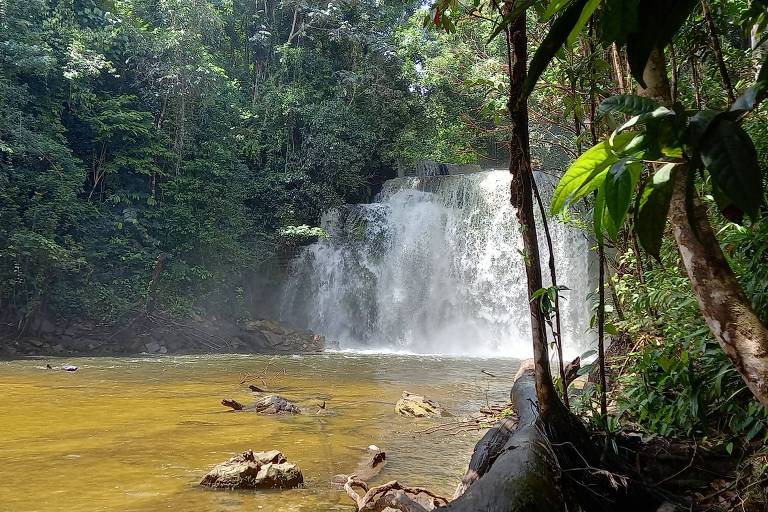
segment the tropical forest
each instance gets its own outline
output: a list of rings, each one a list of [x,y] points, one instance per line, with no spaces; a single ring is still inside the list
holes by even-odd
[[[0,510],[11,512],[306,511],[399,512],[760,512],[768,506],[768,0],[0,0]]]

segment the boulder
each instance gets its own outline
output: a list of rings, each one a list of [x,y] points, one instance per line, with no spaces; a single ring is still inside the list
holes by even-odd
[[[248,450],[214,467],[201,481],[200,485],[213,488],[232,489],[272,489],[276,488],[285,489],[295,488],[303,483],[303,476],[301,471],[295,464],[289,463],[282,453],[276,450],[264,452],[255,452]]]
[[[445,415],[444,411],[438,403],[423,396],[413,394],[405,390],[395,406],[395,413],[409,417],[441,417]]]
[[[243,326],[246,332],[255,334],[260,336],[266,344],[266,348],[274,352],[292,353],[303,352],[314,352],[323,351],[325,347],[325,338],[310,331],[295,329],[285,324],[272,320],[264,320],[249,321]]]

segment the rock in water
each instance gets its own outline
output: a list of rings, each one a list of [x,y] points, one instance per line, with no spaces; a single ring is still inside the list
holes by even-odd
[[[413,417],[440,417],[445,415],[441,406],[436,402],[419,395],[417,395],[404,391],[401,397],[395,405],[395,412],[404,416]]]
[[[282,397],[275,395],[271,396],[268,396],[256,402],[253,406],[256,412],[267,414],[300,414],[300,409],[294,404]]]
[[[303,483],[303,476],[297,465],[288,462],[281,452],[275,450],[264,452],[255,452],[248,450],[214,467],[201,481],[200,485],[213,488],[232,489],[272,489],[276,488],[285,489],[295,488]]]

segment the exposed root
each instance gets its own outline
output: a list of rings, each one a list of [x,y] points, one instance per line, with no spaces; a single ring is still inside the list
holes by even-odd
[[[447,504],[448,500],[441,496],[437,495],[426,489],[418,487],[406,487],[396,481],[392,481],[376,487],[369,488],[365,482],[358,479],[356,475],[352,475],[347,478],[344,488],[348,496],[356,502],[358,512],[380,512],[387,508],[391,508],[405,512],[428,512],[439,506]],[[415,499],[420,495],[424,495],[430,498],[429,503],[423,504]],[[367,492],[361,497],[354,489],[360,488]]]

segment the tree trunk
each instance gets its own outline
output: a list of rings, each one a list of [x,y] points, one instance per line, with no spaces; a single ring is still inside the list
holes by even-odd
[[[527,39],[525,17],[521,15],[509,25],[507,32],[509,79],[509,100],[508,104],[512,125],[512,137],[510,143],[511,203],[515,208],[523,239],[524,262],[526,270],[534,361],[535,367],[536,393],[540,404],[542,417],[547,421],[551,414],[564,407],[555,390],[551,375],[545,326],[545,320],[538,301],[533,298],[534,293],[542,287],[542,280],[538,240],[533,209],[532,182],[533,178],[530,157],[527,103],[521,100],[523,84],[527,74]]]
[[[685,207],[686,187],[686,170],[679,166],[675,179],[670,211],[670,218],[675,238],[700,308],[713,334],[754,395],[763,405],[768,406],[768,331],[757,316],[724,255],[707,216],[705,206],[695,200],[693,219],[689,218]],[[690,223],[692,219],[696,228]]]
[[[529,367],[519,372],[511,391],[511,400],[518,415],[517,429],[510,434],[503,445],[493,447],[496,452],[490,466],[482,465],[486,472],[459,497],[445,506],[436,510],[458,512],[506,512],[539,511],[555,512],[566,510],[560,482],[559,466],[537,411],[538,380]],[[500,436],[506,436],[509,426],[500,423]]]
[[[165,253],[161,253],[157,258],[148,288],[147,300],[146,302],[145,311],[146,315],[151,315],[154,311],[157,300],[157,291],[159,280],[164,268],[165,260],[167,256]]]
[[[686,208],[687,169],[682,165],[678,165],[675,172],[673,193],[670,206],[670,220],[681,257],[701,311],[711,331],[754,395],[763,405],[768,406],[768,331],[758,318],[724,255],[707,216],[705,206],[695,200],[692,214],[690,218]],[[638,95],[656,98],[668,103],[671,98],[662,54],[656,50],[647,64],[643,75],[647,88],[638,90]]]

